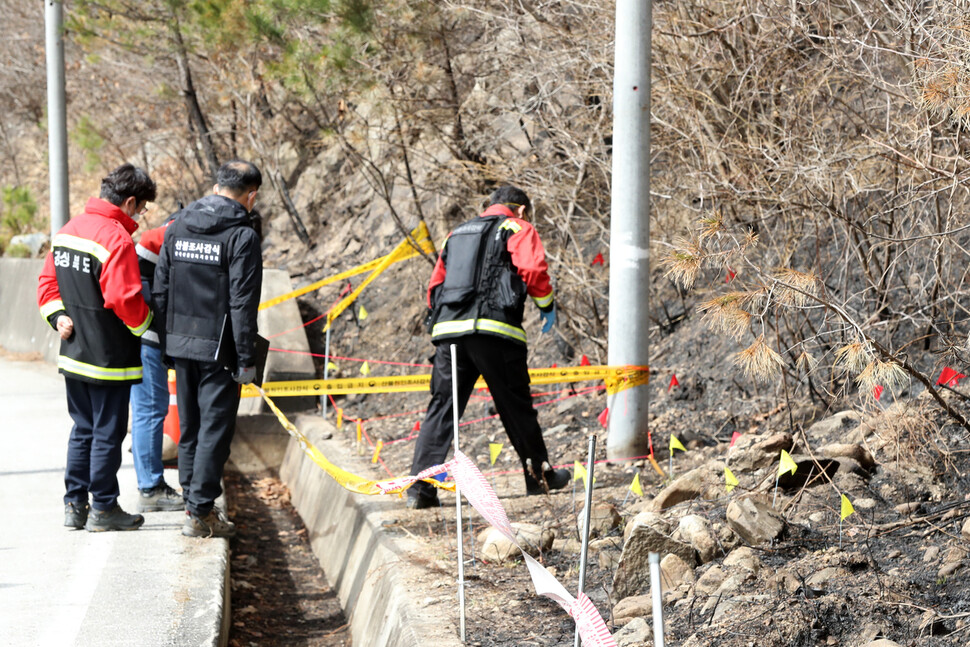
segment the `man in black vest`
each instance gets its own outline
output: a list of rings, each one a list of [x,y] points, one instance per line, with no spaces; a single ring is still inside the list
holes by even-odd
[[[529,388],[526,337],[522,324],[526,296],[531,297],[540,310],[544,333],[555,324],[555,304],[543,246],[533,226],[525,219],[532,206],[523,190],[505,185],[491,194],[489,207],[480,216],[456,228],[448,238],[433,271],[428,292],[432,341],[436,346],[431,383],[432,399],[416,443],[411,475],[444,461],[454,436],[452,380],[457,379],[459,416],[463,412],[479,375],[485,378],[497,410],[524,470],[527,494],[533,495],[564,487],[569,481],[569,470],[551,468]],[[418,481],[408,491],[408,507],[418,509],[439,505],[434,486]],[[450,344],[457,344],[457,377],[452,375]]]
[[[235,427],[241,384],[251,383],[255,379],[257,316],[262,277],[262,263],[259,236],[251,225],[251,214],[262,179],[260,171],[249,162],[235,160],[220,166],[213,192],[182,210],[166,230],[157,265],[153,290],[158,316],[164,318],[166,329],[166,355],[174,359],[180,420],[179,477],[188,516],[181,534],[198,537],[232,537],[236,527],[214,508],[215,499],[222,493],[221,481]],[[231,355],[237,368],[231,373],[226,367],[225,357]]]

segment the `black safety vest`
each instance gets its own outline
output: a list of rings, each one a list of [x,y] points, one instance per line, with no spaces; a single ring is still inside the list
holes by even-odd
[[[507,338],[522,344],[526,344],[526,335],[522,325],[526,295],[526,286],[512,262],[506,243],[516,229],[504,225],[511,220],[503,216],[495,215],[476,218],[457,227],[448,239],[442,252],[442,259],[446,272],[444,282],[433,291],[433,309],[432,342],[439,343],[448,339],[479,333]]]

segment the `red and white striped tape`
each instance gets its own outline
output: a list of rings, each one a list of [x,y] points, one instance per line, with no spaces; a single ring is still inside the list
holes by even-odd
[[[446,463],[426,469],[417,475],[401,477],[376,484],[383,491],[396,491],[419,480],[447,471],[452,473],[460,492],[488,523],[497,529],[522,550],[515,540],[515,535],[505,510],[491,486],[477,467],[467,456],[457,451],[455,457]],[[573,597],[551,573],[523,550],[522,554],[530,572],[536,592],[554,600],[576,621],[583,647],[616,647],[616,643],[597,609],[585,594],[580,593],[578,598]]]

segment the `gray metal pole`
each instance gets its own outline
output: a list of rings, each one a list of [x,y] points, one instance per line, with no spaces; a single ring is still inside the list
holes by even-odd
[[[578,593],[584,593],[588,552],[592,498],[593,481],[594,477],[596,434],[589,437],[588,453],[585,501],[583,520],[581,552],[579,572],[579,582]],[[577,624],[574,636],[574,647],[580,647],[580,636]]]
[[[664,629],[662,599],[662,581],[660,565],[660,553],[650,552],[648,556],[651,582],[652,608],[652,612],[654,643],[654,647],[664,647]]]
[[[323,379],[327,380],[329,375],[330,353],[330,342],[331,326],[328,318],[328,324],[326,328],[325,339],[325,354]],[[324,394],[320,396],[321,398],[321,405],[322,417],[326,419],[328,408],[328,394]]]
[[[465,604],[464,587],[464,560],[462,522],[462,506],[460,489],[456,479],[455,484],[456,508],[456,533],[458,553],[458,591],[460,618],[460,638],[462,643],[466,642]],[[450,344],[453,405],[454,443],[454,449],[457,454],[459,450],[459,427],[457,369],[457,349],[455,344]]]
[[[50,184],[50,222],[52,238],[67,222],[69,215],[66,109],[63,28],[63,6],[61,0],[45,0],[46,48],[48,111]]]
[[[616,0],[616,26],[614,62],[611,213],[608,360],[610,365],[646,366],[648,361],[649,233],[649,198],[650,46],[651,0]],[[646,384],[615,393],[608,403],[610,411],[606,454],[610,459],[644,455],[648,448],[647,428],[648,396]]]

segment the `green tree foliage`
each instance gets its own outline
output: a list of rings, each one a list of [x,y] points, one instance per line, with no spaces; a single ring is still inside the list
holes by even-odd
[[[33,229],[38,228],[38,224],[35,220],[37,213],[37,204],[28,187],[24,186],[6,186],[1,189],[3,211],[0,222],[5,230],[11,235],[26,233]]]

